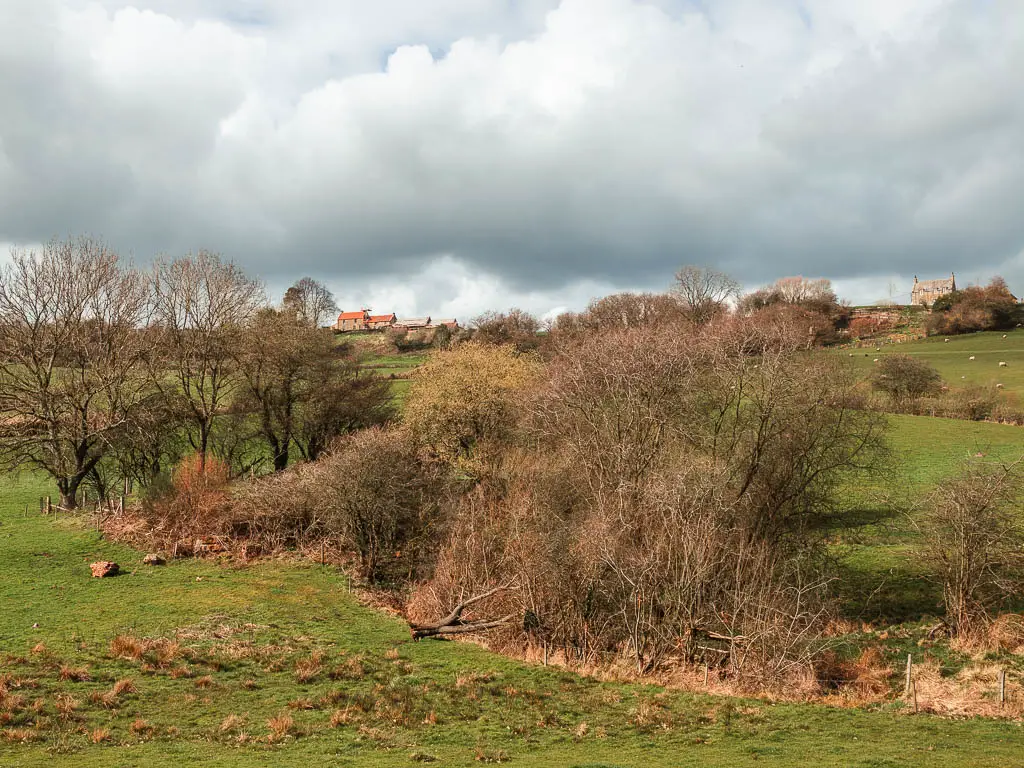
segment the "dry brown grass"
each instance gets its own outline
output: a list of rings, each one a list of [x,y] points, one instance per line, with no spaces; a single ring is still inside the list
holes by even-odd
[[[982,662],[969,665],[954,676],[944,676],[938,664],[933,662],[914,666],[914,680],[916,688],[918,706],[921,711],[948,716],[972,716],[1018,718],[1024,715],[1024,690],[1019,682],[1007,677],[1007,702],[1001,705],[998,696],[1000,665]]]
[[[169,666],[183,656],[183,649],[179,642],[165,639],[160,639],[148,643],[147,651],[151,651],[156,662],[161,668]]]
[[[296,660],[294,668],[294,675],[298,683],[308,683],[313,681],[323,672],[323,654],[319,651],[314,651],[309,658]]]
[[[146,720],[142,718],[138,718],[133,721],[129,727],[130,732],[135,735],[143,738],[147,738],[153,736],[156,729]]]
[[[21,694],[4,693],[0,698],[0,712],[9,715],[16,713],[25,708],[26,697]]]
[[[128,694],[137,693],[137,687],[132,678],[123,678],[118,680],[117,680],[111,690],[115,695],[119,696]]]
[[[266,722],[267,726],[270,730],[268,737],[268,741],[275,742],[282,740],[293,733],[295,722],[293,717],[286,712],[282,713],[274,717],[269,718]]]
[[[226,734],[238,731],[244,726],[245,722],[244,718],[235,714],[230,714],[220,723],[219,730],[221,734]]]
[[[348,707],[333,711],[330,720],[330,725],[333,729],[353,722],[356,718],[355,713]]]
[[[100,727],[92,730],[89,734],[89,739],[92,744],[99,744],[111,741],[111,734],[110,729],[104,727]]]
[[[91,680],[91,676],[88,667],[74,667],[67,665],[61,665],[59,671],[59,678],[61,681],[80,682],[85,682]]]
[[[203,689],[210,688],[214,686],[214,681],[211,675],[205,675],[195,680],[194,684],[196,688]]]
[[[145,646],[142,640],[132,635],[126,634],[119,634],[112,639],[110,643],[110,653],[115,658],[131,660],[140,660],[145,650]]]
[[[62,693],[55,695],[54,700],[55,708],[60,715],[65,718],[71,718],[80,706],[80,703],[73,695]]]
[[[329,676],[332,680],[356,680],[365,677],[366,673],[366,667],[361,657],[353,657],[345,660],[342,664],[331,669]]]
[[[1017,655],[1024,654],[1024,615],[1016,614],[1005,614],[996,618],[988,628],[986,638],[987,650],[999,652],[1007,652]]]
[[[9,743],[14,743],[27,744],[41,739],[43,734],[32,729],[26,728],[8,728],[0,731],[0,738]]]

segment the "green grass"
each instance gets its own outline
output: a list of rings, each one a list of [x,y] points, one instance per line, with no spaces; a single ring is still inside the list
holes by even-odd
[[[851,355],[853,363],[867,376],[874,367],[874,359],[893,354],[905,354],[926,360],[936,368],[950,387],[1003,384],[1005,391],[1017,394],[1024,393],[1024,328],[1006,332],[988,332],[946,337],[934,337],[901,344],[883,344],[878,352],[874,348],[860,349],[844,349],[838,354]],[[1007,363],[1006,367],[999,367],[1000,360]]]
[[[141,566],[141,553],[104,540],[81,519],[48,519],[33,511],[48,485],[29,480],[4,484],[0,498],[0,676],[8,686],[6,722],[0,722],[0,766],[162,766],[172,762],[209,766],[310,765],[409,766],[433,756],[445,766],[470,766],[505,758],[524,766],[925,766],[1003,766],[1018,760],[1020,729],[1016,724],[991,721],[961,722],[899,714],[894,703],[869,712],[729,699],[665,691],[658,687],[601,683],[563,671],[518,663],[469,644],[410,640],[403,621],[358,605],[339,572],[299,563],[269,562],[242,568],[210,561],[178,561],[157,569]],[[149,649],[141,659],[114,658],[110,640],[125,632],[137,638],[177,638],[177,654]],[[90,579],[88,563],[103,558],[118,560],[126,574],[113,579]],[[284,711],[295,723],[278,743],[268,743],[268,720]],[[60,679],[60,666],[86,668],[90,680],[77,682]],[[124,677],[132,679],[137,691],[98,700]],[[56,704],[68,695],[79,703],[74,712],[62,716]],[[331,713],[348,709],[349,721],[332,728]],[[108,741],[94,745],[88,736],[98,729],[108,730]],[[240,725],[220,730],[228,715],[240,717]],[[313,673],[306,680],[296,674],[304,667]],[[10,733],[30,743],[9,743]]]
[[[940,612],[941,593],[913,555],[918,537],[914,523],[925,497],[939,480],[956,473],[967,460],[1012,461],[1024,456],[1024,427],[919,416],[893,415],[889,417],[890,472],[878,481],[846,488],[844,494],[850,506],[839,515],[832,552],[837,556],[840,576],[837,585],[847,615],[883,623],[914,621]]]

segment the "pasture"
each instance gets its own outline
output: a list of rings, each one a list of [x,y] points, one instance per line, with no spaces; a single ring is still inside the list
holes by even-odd
[[[845,348],[836,353],[849,357],[858,370],[867,376],[874,367],[874,360],[893,354],[904,354],[926,360],[937,369],[948,386],[954,388],[969,385],[988,386],[1002,384],[1005,391],[1017,395],[1024,393],[1024,328],[1005,332],[987,332],[945,337],[931,337],[900,344],[881,344],[877,352],[875,347]],[[1000,367],[998,362],[1007,362],[1006,367]]]
[[[551,667],[519,663],[467,644],[410,640],[402,621],[359,604],[338,572],[298,563],[268,562],[242,568],[211,561],[178,561],[155,569],[141,565],[141,554],[103,540],[80,519],[43,518],[31,507],[45,487],[28,481],[6,482],[0,507],[0,589],[4,618],[0,628],[0,765],[158,766],[174,760],[192,765],[229,766],[311,764],[397,766],[428,762],[455,767],[504,762],[528,766],[755,765],[818,766],[1007,765],[1017,754],[1020,726],[1000,721],[959,722],[901,714],[902,703],[888,704],[869,712],[671,692],[657,686],[604,683]],[[111,579],[90,579],[88,563],[101,557],[120,561],[126,573]]]
[[[281,558],[243,566],[213,559],[173,561],[162,567],[143,566],[142,553],[108,541],[92,528],[88,516],[52,518],[38,514],[38,497],[54,491],[45,481],[28,477],[0,480],[0,766],[162,766],[170,761],[213,766],[332,764],[377,766],[497,764],[623,768],[635,766],[1003,766],[1019,760],[1020,723],[994,720],[958,721],[909,713],[898,697],[859,710],[733,698],[649,685],[602,682],[566,670],[508,659],[466,642],[412,641],[402,619],[360,603],[346,576],[334,569]],[[847,617],[869,621],[884,632],[839,638],[839,643],[881,642],[895,693],[906,653],[927,654],[916,641],[941,597],[915,558],[915,516],[927,491],[967,459],[1014,460],[1024,453],[1024,432],[1021,427],[913,416],[891,416],[889,474],[871,482],[854,481],[842,491],[847,503],[829,536],[836,569],[836,592]],[[957,354],[988,352],[1024,367],[1024,334],[1016,333],[1011,350],[998,335],[904,345],[903,351],[927,355],[955,370]],[[124,575],[109,579],[90,579],[89,563],[103,558],[120,562]],[[412,369],[423,361],[417,354],[367,360],[383,369]],[[951,653],[943,659],[952,665],[963,660]]]
[[[888,472],[872,483],[853,482],[843,491],[848,507],[839,514],[831,548],[840,568],[837,586],[847,616],[885,624],[917,620],[940,613],[941,587],[926,578],[921,565],[914,555],[917,537],[916,520],[929,491],[945,477],[955,474],[964,462],[975,460],[1011,462],[1024,456],[1024,427],[921,416],[890,415]]]

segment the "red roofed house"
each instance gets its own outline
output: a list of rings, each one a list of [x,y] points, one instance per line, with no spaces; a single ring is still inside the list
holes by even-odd
[[[385,330],[396,324],[397,318],[393,312],[389,314],[381,315],[370,315],[367,322],[367,327],[372,330]]]
[[[370,316],[368,310],[363,310],[352,312],[341,312],[333,329],[340,332],[347,332],[365,330],[370,320]]]

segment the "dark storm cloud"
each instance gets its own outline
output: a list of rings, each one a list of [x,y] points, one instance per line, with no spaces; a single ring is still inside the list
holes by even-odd
[[[751,285],[787,274],[826,275],[861,290],[876,275],[880,297],[890,276],[943,274],[951,270],[1002,271],[1012,283],[1024,280],[1024,222],[1015,211],[1024,188],[1024,44],[1024,5],[951,0],[781,3],[606,0],[346,3],[224,2],[84,2],[0,4],[0,26],[18,31],[0,57],[0,241],[36,241],[67,232],[96,232],[140,258],[203,247],[219,250],[279,285],[306,272],[328,280],[345,297],[476,312],[499,298],[541,309],[584,301],[588,291],[665,286],[679,263],[715,263]],[[415,298],[385,288],[398,275],[421,283]]]

